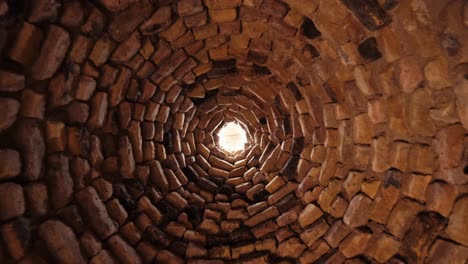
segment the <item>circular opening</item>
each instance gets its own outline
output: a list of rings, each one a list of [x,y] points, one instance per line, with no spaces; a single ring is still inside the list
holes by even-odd
[[[228,152],[232,153],[243,150],[247,141],[246,131],[237,123],[233,122],[229,122],[224,125],[218,132],[218,145],[224,150]]]

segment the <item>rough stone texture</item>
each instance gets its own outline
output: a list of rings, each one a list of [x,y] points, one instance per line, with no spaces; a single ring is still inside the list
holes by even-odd
[[[134,3],[138,1],[134,0],[126,0],[122,1],[110,0],[100,0],[99,2],[103,5],[109,10],[113,12],[118,12],[123,10],[127,8]]]
[[[69,33],[62,28],[57,26],[50,26],[49,30],[47,34],[38,57],[32,67],[32,78],[38,80],[42,80],[50,78],[56,73],[65,56],[65,55],[70,44],[70,38]]]
[[[453,207],[453,211],[450,217],[448,225],[445,232],[449,238],[466,246],[468,245],[468,240],[463,234],[466,229],[468,224],[466,220],[468,213],[466,209],[468,205],[468,200],[466,197],[457,201]]]
[[[392,256],[398,252],[401,244],[398,240],[387,234],[382,233],[373,240],[372,239],[369,246],[367,250],[367,254],[379,262],[384,263],[389,260]]]
[[[57,155],[55,156],[49,156],[48,163],[48,169],[47,173],[46,180],[48,184],[49,192],[49,199],[54,209],[58,209],[63,207],[67,205],[72,199],[73,191],[73,180],[72,180],[69,168],[69,161],[67,157],[63,155]]]
[[[140,258],[134,248],[132,247],[123,240],[120,236],[116,235],[114,235],[108,239],[107,243],[114,255],[116,256],[120,263],[129,264],[137,264],[142,263]]]
[[[98,196],[94,188],[90,187],[87,187],[76,194],[75,197],[78,203],[85,218],[96,233],[101,239],[106,238],[117,231],[114,224],[110,218],[106,209],[104,205]]]
[[[24,257],[26,253],[30,248],[32,239],[30,225],[27,220],[20,218],[16,220],[3,225],[0,230],[4,241],[7,246],[8,251],[14,260],[19,260]]]
[[[22,152],[23,162],[23,177],[27,180],[31,181],[36,180],[41,176],[41,172],[43,165],[43,161],[45,153],[45,144],[44,140],[43,133],[39,125],[36,121],[30,119],[27,119],[20,121],[16,128],[16,132],[14,136],[19,148]]]
[[[0,114],[0,132],[5,130],[7,129],[14,124],[15,120],[16,121],[20,106],[20,104],[17,100],[6,98],[0,98],[0,104],[4,107],[4,111]]]
[[[323,215],[322,211],[316,206],[312,204],[308,204],[300,214],[298,219],[298,223],[304,228],[309,225],[313,223],[319,218]]]
[[[53,257],[57,262],[64,263],[86,263],[86,262],[80,251],[79,244],[77,238],[71,229],[60,221],[48,220],[40,225],[38,231],[40,238],[44,241],[46,246]]]
[[[467,259],[466,214],[468,143],[467,35],[467,1],[313,0],[182,0],[0,1],[0,104],[3,108],[0,120],[0,263],[297,263],[464,263]],[[231,152],[220,146],[219,130],[229,122],[238,123],[246,132],[247,142],[240,151]]]
[[[468,257],[468,253],[465,247],[441,239],[435,240],[435,242],[427,259],[427,263],[433,264],[442,262],[459,263],[463,263]]]
[[[5,92],[15,92],[25,88],[25,76],[14,72],[7,71],[1,70],[0,73],[0,91]]]
[[[42,40],[43,34],[41,29],[27,22],[24,22],[20,31],[15,41],[15,43],[8,53],[8,57],[15,61],[28,66],[32,64],[40,49],[40,44]]]
[[[0,179],[6,179],[13,178],[17,176],[21,173],[21,169],[22,165],[19,152],[16,151],[11,149],[0,149]]]
[[[343,222],[348,225],[355,228],[356,227],[364,225],[367,223],[370,204],[373,201],[366,196],[361,194],[359,194],[353,198],[350,203],[343,218]]]
[[[12,183],[4,183],[0,185],[0,192],[1,196],[0,203],[0,220],[5,221],[21,215],[25,212],[25,203],[23,189],[20,185]]]

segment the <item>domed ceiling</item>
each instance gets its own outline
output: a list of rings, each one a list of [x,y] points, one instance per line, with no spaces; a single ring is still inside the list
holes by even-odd
[[[124,263],[333,263],[466,263],[468,256],[468,20],[468,2],[461,0],[153,0],[0,0],[0,251],[0,263]],[[232,121],[245,131],[247,143],[236,152],[220,145],[219,131]]]

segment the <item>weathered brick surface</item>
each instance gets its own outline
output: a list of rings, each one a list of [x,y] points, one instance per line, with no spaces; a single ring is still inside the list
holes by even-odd
[[[0,106],[0,235],[0,263],[274,263],[404,263],[463,263],[466,259],[466,212],[468,141],[467,36],[467,4],[462,0],[445,1],[279,0],[125,0],[69,1],[39,0],[28,3],[0,0]],[[228,122],[238,123],[246,132],[247,142],[239,151],[231,152],[221,146],[220,129]]]

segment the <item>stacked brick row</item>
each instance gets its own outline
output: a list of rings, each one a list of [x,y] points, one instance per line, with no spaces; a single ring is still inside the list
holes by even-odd
[[[468,258],[468,133],[467,36],[468,6],[463,0],[443,1],[271,0],[133,0],[65,1],[51,0],[0,1],[0,102],[3,110],[0,116],[0,263],[380,263],[465,263]],[[236,121],[247,131],[248,139],[245,150],[232,154],[218,147],[217,131],[227,122]]]

